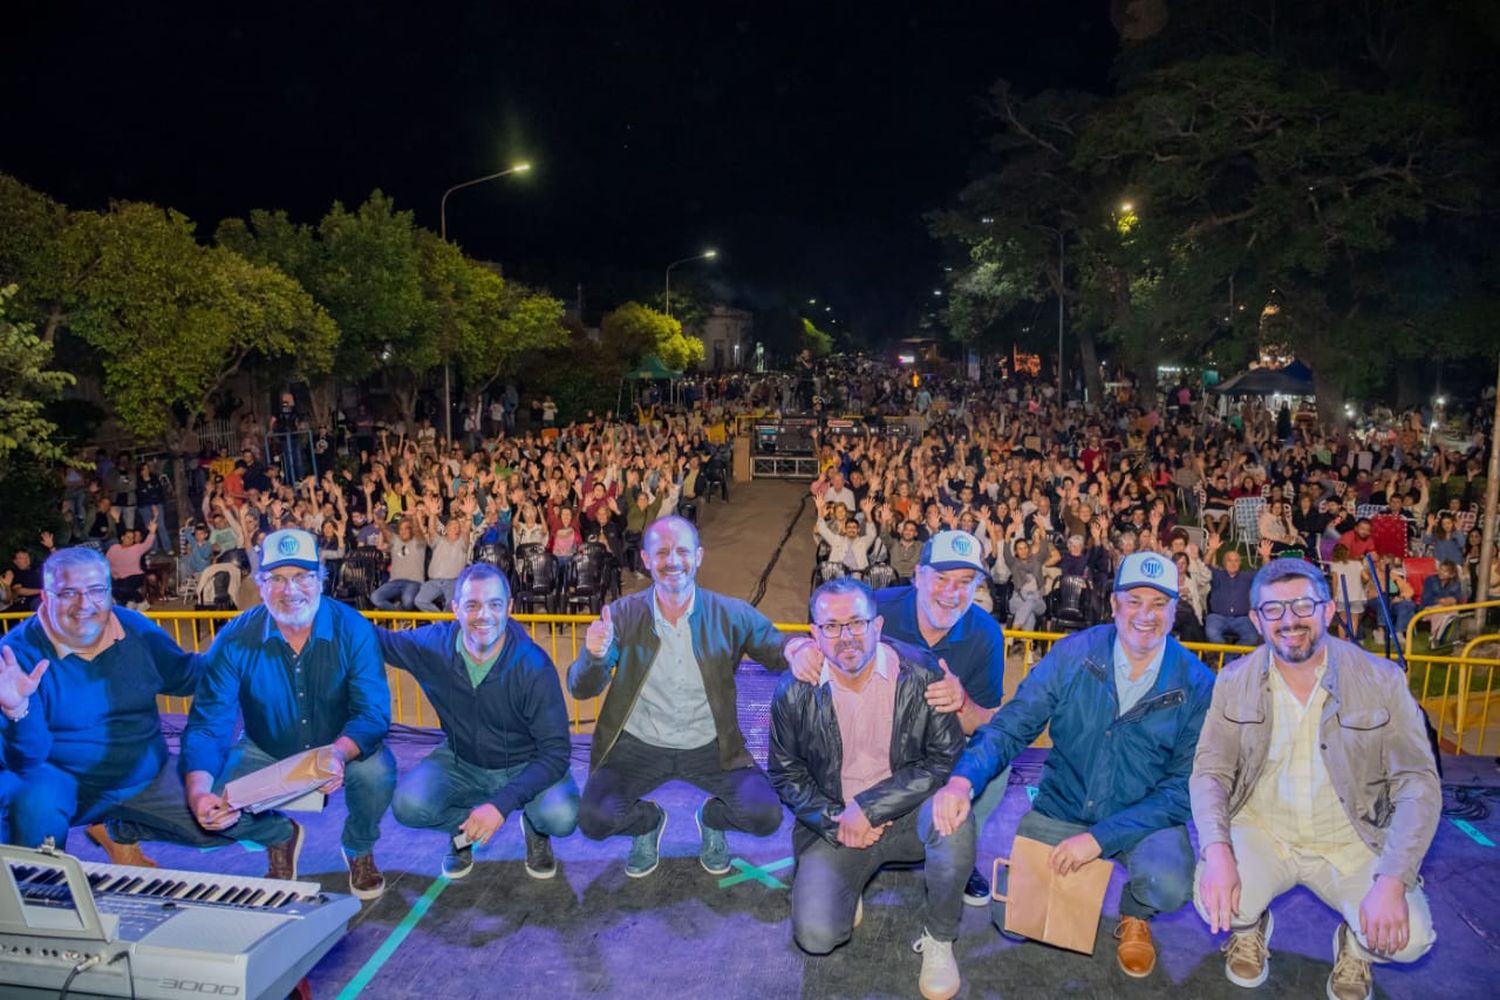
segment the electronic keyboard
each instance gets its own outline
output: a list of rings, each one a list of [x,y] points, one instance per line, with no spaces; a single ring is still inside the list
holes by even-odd
[[[6,997],[23,995],[22,989],[54,996],[67,984],[69,994],[149,998],[220,997],[282,1000],[343,935],[361,903],[352,896],[325,892],[315,883],[84,862],[48,847],[32,850],[0,844],[0,984]]]

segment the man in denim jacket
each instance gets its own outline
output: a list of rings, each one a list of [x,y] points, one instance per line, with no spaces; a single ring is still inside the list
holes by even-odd
[[[1160,553],[1140,552],[1122,559],[1111,597],[1114,620],[1058,642],[1020,685],[1015,697],[974,733],[948,784],[933,799],[938,830],[948,833],[969,814],[971,791],[998,773],[1050,726],[1052,744],[1033,809],[1021,818],[1016,833],[1054,846],[1049,860],[1054,871],[1065,876],[1098,857],[1119,860],[1131,876],[1121,895],[1117,961],[1127,976],[1149,976],[1157,961],[1148,921],[1157,913],[1173,911],[1190,901],[1193,857],[1186,824],[1189,817],[1188,782],[1199,731],[1212,694],[1214,678],[1202,662],[1168,634],[1174,620],[1179,578],[1175,565]]]
[[[1319,571],[1302,560],[1278,559],[1262,567],[1254,582],[1251,613],[1266,644],[1222,670],[1199,742],[1190,786],[1193,812],[1202,847],[1195,902],[1213,931],[1227,928],[1226,976],[1239,986],[1258,987],[1269,976],[1268,940],[1273,929],[1270,901],[1301,883],[1343,915],[1334,935],[1334,964],[1326,994],[1334,1000],[1366,1000],[1373,992],[1372,961],[1411,962],[1428,951],[1436,937],[1418,873],[1440,817],[1441,789],[1420,711],[1398,666],[1326,633],[1334,612],[1326,582]]]

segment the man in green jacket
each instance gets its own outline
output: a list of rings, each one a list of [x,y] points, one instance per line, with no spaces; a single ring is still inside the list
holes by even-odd
[[[788,667],[783,638],[770,621],[745,602],[699,588],[694,579],[704,556],[695,527],[683,518],[672,516],[653,521],[642,538],[643,559],[654,585],[612,603],[588,629],[585,645],[569,670],[569,690],[576,699],[592,698],[608,688],[593,737],[590,775],[579,806],[579,828],[593,840],[624,834],[634,838],[625,872],[636,879],[656,870],[667,814],[657,803],[641,797],[670,779],[685,780],[712,795],[695,813],[701,839],[700,861],[707,872],[719,876],[730,870],[726,829],[767,836],[780,827],[781,804],[764,771],[752,761],[737,721],[735,668],[748,657],[775,671]],[[815,681],[818,668],[806,661],[796,672]]]

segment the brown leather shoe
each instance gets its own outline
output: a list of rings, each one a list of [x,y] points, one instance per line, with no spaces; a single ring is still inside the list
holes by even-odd
[[[350,873],[350,890],[353,895],[362,900],[373,900],[379,898],[385,890],[385,880],[374,860],[372,853],[351,857],[346,852],[341,851]]]
[[[144,853],[138,844],[122,844],[115,841],[109,834],[106,826],[101,822],[86,827],[86,835],[95,843],[105,851],[111,864],[118,865],[152,868],[159,867],[158,863]]]
[[[1148,922],[1140,917],[1122,916],[1114,934],[1119,941],[1117,949],[1118,964],[1125,974],[1134,978],[1144,978],[1153,971],[1156,963],[1156,953]]]
[[[305,831],[297,822],[290,820],[292,828],[292,836],[281,844],[267,847],[266,851],[268,859],[267,879],[289,880],[297,880],[297,864],[305,837]]]

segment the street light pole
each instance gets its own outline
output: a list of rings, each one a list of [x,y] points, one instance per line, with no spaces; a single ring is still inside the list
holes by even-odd
[[[717,251],[711,249],[702,253],[674,261],[667,265],[665,272],[664,293],[664,306],[667,317],[671,318],[670,291],[670,273],[673,268],[681,264],[704,259],[711,259],[717,256]]]
[[[446,204],[449,197],[454,191],[504,177],[512,174],[530,171],[530,163],[520,163],[501,171],[460,183],[451,187],[444,192],[440,201],[440,239],[446,244]],[[444,421],[445,433],[450,449],[453,441],[451,415],[451,361],[445,357],[444,364]]]

